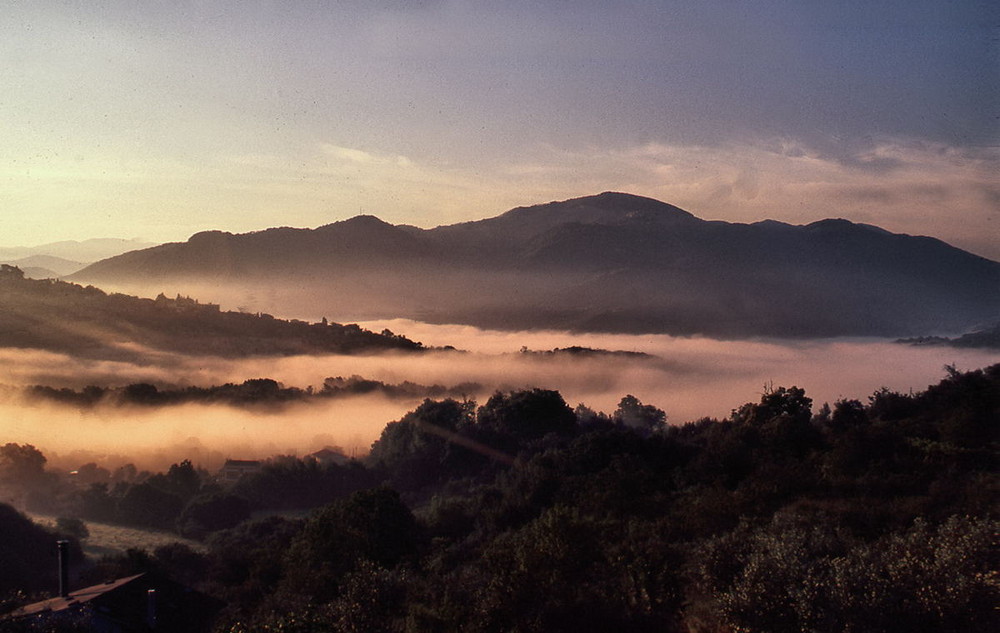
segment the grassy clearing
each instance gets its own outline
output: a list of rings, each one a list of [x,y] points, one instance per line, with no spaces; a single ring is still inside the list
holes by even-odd
[[[132,548],[142,549],[152,552],[155,548],[175,542],[182,543],[197,551],[205,551],[206,547],[202,543],[181,537],[173,533],[88,521],[86,525],[90,535],[81,541],[83,551],[88,557],[97,558],[107,555],[123,554],[126,550]],[[37,523],[55,529],[56,517],[29,513],[30,518]]]

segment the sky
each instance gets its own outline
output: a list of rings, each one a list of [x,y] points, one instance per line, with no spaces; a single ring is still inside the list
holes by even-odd
[[[20,246],[101,236],[177,242],[200,230],[252,231],[274,226],[316,227],[367,212],[387,221],[429,227],[496,215],[510,208],[614,190],[652,196],[708,219],[747,222],[770,218],[798,224],[833,216],[875,224],[896,232],[929,235],[1000,261],[1000,8],[974,0],[813,0],[596,2],[591,0],[426,1],[150,0],[5,0],[0,25],[0,246]]]

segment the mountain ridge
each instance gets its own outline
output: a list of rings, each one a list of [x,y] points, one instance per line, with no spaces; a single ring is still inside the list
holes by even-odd
[[[188,240],[103,260],[77,273],[70,279],[110,284],[163,283],[177,287],[213,280],[248,296],[253,286],[282,280],[283,286],[269,290],[277,300],[301,306],[307,299],[338,318],[362,319],[402,317],[477,325],[731,336],[901,336],[960,332],[1000,316],[1000,264],[932,238],[892,233],[881,228],[836,217],[799,226],[769,220],[748,224],[704,220],[665,202],[618,192],[516,208],[491,218],[426,229],[389,224],[373,216],[361,216],[311,229],[281,228],[239,235],[218,232],[200,233]]]

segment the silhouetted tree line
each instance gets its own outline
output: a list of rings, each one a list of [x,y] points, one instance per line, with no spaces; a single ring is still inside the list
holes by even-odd
[[[996,503],[1000,365],[964,373],[950,368],[947,378],[917,395],[878,390],[866,401],[842,400],[813,412],[811,399],[797,387],[771,389],[724,420],[709,419],[668,427],[664,412],[627,395],[610,416],[582,407],[572,410],[557,392],[538,389],[496,394],[480,407],[469,401],[429,400],[384,429],[367,462],[334,469],[292,459],[280,461],[227,492],[255,508],[292,507],[285,497],[326,482],[330,487],[300,503],[323,505],[301,520],[272,516],[213,531],[203,520],[208,552],[199,554],[180,544],[99,563],[93,573],[120,574],[151,568],[193,584],[229,603],[216,629],[228,633],[256,631],[856,631],[991,631],[1000,629]],[[189,463],[140,484],[180,498],[204,498],[206,484],[196,489]]]
[[[223,487],[211,473],[197,468],[188,460],[172,465],[166,473],[138,473],[130,480],[119,479],[113,483],[103,480],[61,490],[55,502],[36,509],[95,521],[176,532],[185,537],[200,539],[215,531],[233,527],[248,518],[253,511],[296,510],[314,508],[358,490],[373,486],[379,481],[373,472],[357,462],[321,464],[316,459],[279,456],[269,460],[259,472],[245,476],[232,487]]]
[[[564,348],[555,348],[551,350],[532,350],[524,346],[519,350],[519,354],[544,358],[625,358],[634,360],[639,359],[655,359],[653,355],[643,352],[619,350],[611,350],[579,346],[572,346]]]
[[[423,385],[407,381],[391,384],[354,375],[349,377],[327,377],[320,389],[288,387],[270,378],[249,379],[240,384],[229,383],[207,387],[160,388],[150,383],[132,383],[120,388],[87,386],[79,390],[38,385],[28,387],[25,391],[28,397],[81,407],[89,407],[99,404],[162,406],[190,403],[225,404],[236,406],[273,406],[292,403],[373,394],[396,399],[458,397],[481,390],[481,384],[468,382],[449,387],[438,384]]]

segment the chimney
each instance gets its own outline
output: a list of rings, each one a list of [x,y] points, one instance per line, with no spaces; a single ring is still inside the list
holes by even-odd
[[[150,629],[155,629],[157,617],[156,610],[156,589],[149,589],[147,592],[147,624]]]
[[[69,541],[65,540],[57,541],[59,565],[59,595],[64,598],[69,596]]]

